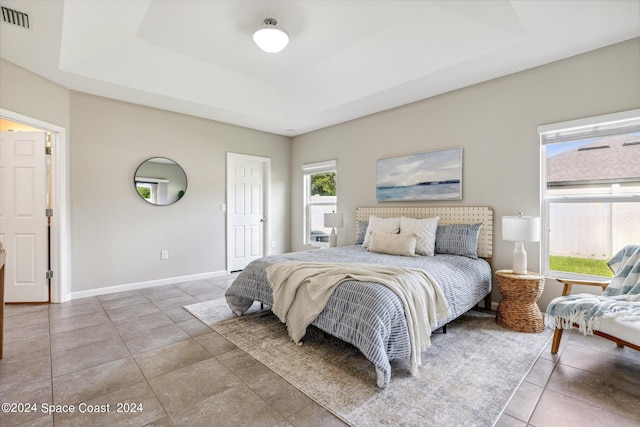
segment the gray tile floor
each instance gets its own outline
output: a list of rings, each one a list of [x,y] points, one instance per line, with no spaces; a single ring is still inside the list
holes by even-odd
[[[182,307],[188,304],[220,298],[234,278],[230,276],[87,298],[53,305],[8,305],[5,309],[5,336],[4,357],[0,362],[0,403],[11,402],[20,413],[0,412],[0,425],[57,426],[111,426],[115,425],[152,426],[339,426],[343,423],[281,378],[196,319]],[[640,426],[640,352],[620,348],[603,339],[566,332],[559,355],[552,357],[546,350],[518,390],[498,422],[497,426]],[[57,411],[56,415],[47,415],[46,410]]]
[[[536,362],[533,368],[515,393],[495,427],[520,426],[558,426],[562,427],[613,426],[640,426],[640,352],[627,348],[617,348],[614,342],[595,336],[586,336],[574,330],[564,332],[558,354],[552,356],[549,344]]]

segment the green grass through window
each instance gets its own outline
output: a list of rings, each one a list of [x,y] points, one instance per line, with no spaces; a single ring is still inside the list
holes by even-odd
[[[607,260],[600,260],[584,258],[561,256],[550,256],[550,267],[552,270],[559,271],[579,273],[584,274],[611,277],[614,275],[613,274],[607,265]]]

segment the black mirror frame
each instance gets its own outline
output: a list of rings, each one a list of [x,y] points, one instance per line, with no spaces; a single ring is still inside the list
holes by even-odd
[[[174,204],[181,200],[188,188],[188,178],[186,173],[180,164],[173,160],[167,157],[161,156],[155,156],[148,158],[139,164],[134,173],[133,181],[134,185],[134,189],[140,198],[149,204],[156,206],[169,206]],[[155,203],[147,199],[138,191],[137,182],[138,172],[142,166],[154,159],[163,159],[178,167],[184,177],[184,188],[178,192],[178,197],[173,201],[169,203]],[[164,162],[168,164],[170,163]]]

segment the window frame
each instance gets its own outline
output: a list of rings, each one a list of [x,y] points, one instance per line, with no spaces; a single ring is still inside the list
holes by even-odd
[[[550,266],[550,210],[552,204],[579,203],[640,203],[640,194],[580,195],[561,195],[551,196],[547,195],[546,145],[580,140],[589,138],[623,134],[640,131],[640,109],[636,109],[622,112],[586,118],[564,122],[538,126],[538,132],[540,139],[540,165],[541,173],[540,178],[541,220],[542,228],[540,249],[542,274],[560,278],[584,280],[602,279],[602,276],[552,270]]]
[[[313,201],[310,199],[311,193],[311,175],[333,172],[336,174],[336,186],[337,188],[337,178],[338,174],[337,167],[337,160],[328,160],[326,161],[311,163],[302,165],[303,175],[303,244],[306,245],[321,247],[329,247],[329,242],[312,241],[311,236],[311,210],[313,206],[335,206],[337,212],[338,198],[338,192],[336,188],[335,202]]]

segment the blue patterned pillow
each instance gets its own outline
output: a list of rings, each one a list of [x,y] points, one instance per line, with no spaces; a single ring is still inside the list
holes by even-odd
[[[365,238],[368,225],[368,222],[361,221],[357,221],[357,225],[358,229],[356,238],[355,245],[362,245],[363,243]]]
[[[475,224],[462,224],[438,225],[436,233],[435,254],[446,254],[459,255],[471,258],[478,258],[477,251],[477,245],[479,233],[482,223]]]

